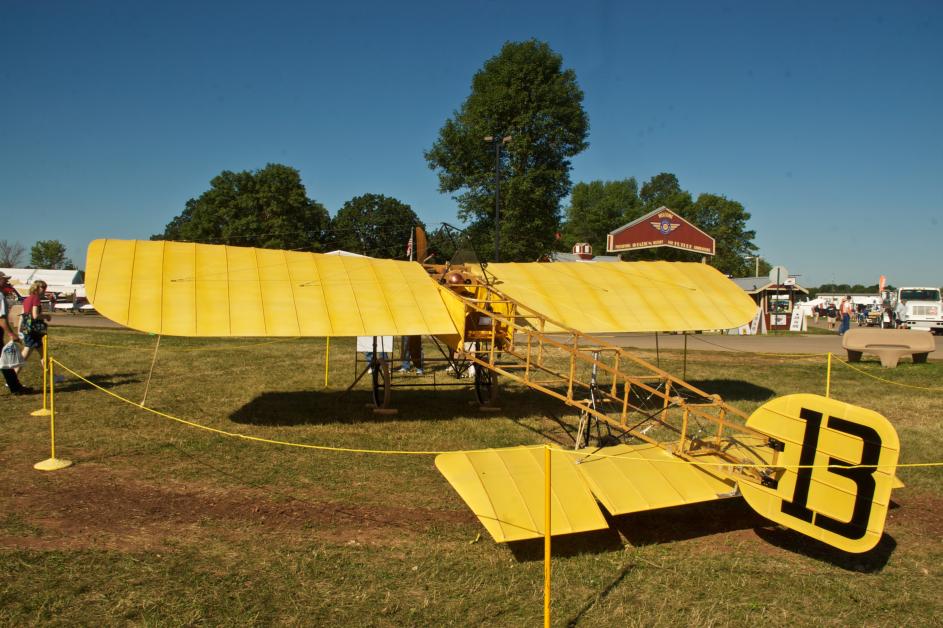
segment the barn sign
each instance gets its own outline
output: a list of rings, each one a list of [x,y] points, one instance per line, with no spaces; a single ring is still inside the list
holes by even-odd
[[[715,255],[715,241],[712,237],[668,208],[663,206],[609,233],[607,237],[607,252],[621,252],[659,247],[669,247],[709,255]]]

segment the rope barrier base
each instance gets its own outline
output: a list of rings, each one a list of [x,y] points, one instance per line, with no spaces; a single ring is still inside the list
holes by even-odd
[[[72,466],[73,462],[69,460],[56,458],[50,458],[34,464],[34,469],[42,471],[54,471],[63,469]]]
[[[30,413],[31,416],[35,416],[42,417],[51,415],[51,411],[45,408],[41,408]]]

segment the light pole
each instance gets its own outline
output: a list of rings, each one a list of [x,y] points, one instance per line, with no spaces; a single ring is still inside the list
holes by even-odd
[[[484,141],[493,142],[495,153],[495,217],[494,221],[495,225],[495,250],[494,261],[498,263],[499,259],[500,227],[499,229],[500,213],[500,156],[501,146],[511,141],[511,136],[490,135],[483,137]]]
[[[758,255],[756,256],[745,256],[745,259],[750,259],[752,258],[755,262],[755,273],[754,277],[758,277],[759,275],[758,271],[759,267],[759,262],[761,258],[762,257]]]

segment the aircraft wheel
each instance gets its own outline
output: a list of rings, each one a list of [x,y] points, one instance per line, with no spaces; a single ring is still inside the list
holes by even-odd
[[[374,358],[372,365],[372,391],[374,404],[378,408],[383,408],[388,407],[391,393],[390,381],[389,362],[385,361],[379,361]]]
[[[490,370],[479,365],[475,365],[475,392],[477,400],[480,405],[490,405],[495,399],[497,395],[497,386],[496,375]]]

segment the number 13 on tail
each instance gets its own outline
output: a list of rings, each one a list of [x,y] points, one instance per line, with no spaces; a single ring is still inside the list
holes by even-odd
[[[739,486],[744,498],[759,513],[775,522],[849,552],[864,552],[874,547],[882,535],[892,489],[896,483],[895,472],[899,451],[899,439],[892,425],[880,414],[857,406],[812,394],[796,394],[775,399],[759,408],[747,421],[747,426],[764,433],[782,444],[782,450],[774,466],[781,470],[774,487],[741,480]]]

